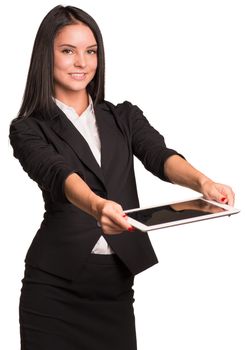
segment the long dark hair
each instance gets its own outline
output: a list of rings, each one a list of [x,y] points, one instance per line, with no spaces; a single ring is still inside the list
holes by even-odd
[[[104,101],[104,88],[105,66],[104,46],[102,36],[99,27],[93,18],[88,14],[82,10],[71,6],[62,6],[60,5],[53,8],[45,17],[41,23],[35,38],[26,85],[21,107],[17,116],[26,118],[36,111],[44,113],[49,116],[52,112],[52,107],[54,104],[52,97],[54,96],[53,68],[54,57],[53,52],[54,39],[57,33],[62,27],[80,22],[85,23],[92,31],[98,44],[98,64],[96,73],[92,81],[88,84],[87,89],[93,100],[94,104]]]

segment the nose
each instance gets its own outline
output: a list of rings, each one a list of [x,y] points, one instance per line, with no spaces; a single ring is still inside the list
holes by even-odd
[[[86,59],[84,53],[78,53],[76,56],[76,58],[74,64],[76,67],[80,67],[85,68],[86,66]]]

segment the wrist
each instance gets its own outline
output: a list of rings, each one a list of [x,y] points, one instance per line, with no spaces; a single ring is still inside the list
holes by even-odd
[[[208,183],[213,183],[213,181],[209,178],[204,175],[202,175],[198,180],[198,192],[202,193],[203,195],[205,192],[205,188]]]
[[[89,203],[90,211],[91,215],[97,219],[98,221],[99,214],[103,205],[103,204],[106,200],[103,198],[97,195],[93,192],[92,192],[89,197]]]

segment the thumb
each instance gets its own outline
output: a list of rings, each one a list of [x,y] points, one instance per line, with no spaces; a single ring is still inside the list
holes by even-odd
[[[220,203],[226,204],[228,201],[228,200],[227,196],[223,193],[221,189],[220,189],[215,186],[213,186],[210,192],[207,197],[209,197],[206,199],[214,200]]]

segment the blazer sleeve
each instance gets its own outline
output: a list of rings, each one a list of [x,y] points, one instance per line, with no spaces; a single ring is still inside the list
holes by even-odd
[[[141,109],[135,105],[132,105],[130,102],[126,101],[120,106],[124,106],[124,109],[127,110],[127,116],[130,129],[131,139],[131,143],[134,155],[141,161],[146,169],[156,176],[165,181],[171,182],[170,181],[164,172],[164,163],[170,156],[174,155],[178,155],[185,159],[181,154],[174,150],[167,147],[165,143],[164,137],[152,126],[144,115]]]
[[[64,182],[68,175],[76,171],[70,167],[62,156],[55,151],[54,147],[38,134],[36,130],[29,125],[25,120],[20,120],[11,123],[9,136],[11,145],[13,148],[14,157],[18,159],[24,170],[29,176],[33,180],[38,184],[40,188],[49,192],[53,201],[57,201],[69,203],[64,192]]]

